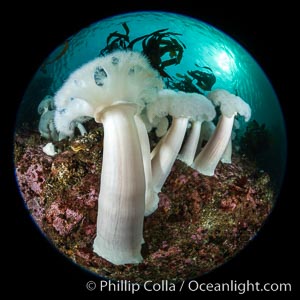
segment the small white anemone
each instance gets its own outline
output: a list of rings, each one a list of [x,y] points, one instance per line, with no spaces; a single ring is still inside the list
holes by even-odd
[[[58,154],[58,150],[57,152],[56,149],[53,143],[49,142],[51,143],[47,143],[43,148],[43,152],[48,155],[51,156],[56,156],[54,155]]]
[[[54,122],[54,118],[55,112],[52,110],[46,110],[41,116],[39,122],[38,128],[41,135],[43,137],[47,139],[51,139],[55,141],[58,140],[58,134],[55,128]]]
[[[41,116],[39,122],[38,128],[41,135],[43,137],[47,139],[51,139],[55,141],[58,140],[58,134],[55,128],[54,121],[54,117],[55,111],[53,110],[54,108],[54,100],[52,96],[48,95],[46,95],[40,103],[37,110],[38,112]]]
[[[198,94],[193,94],[195,98],[192,108],[196,111],[190,119],[192,126],[189,134],[183,146],[178,158],[190,166],[193,163],[195,156],[199,140],[202,124],[204,121],[208,122],[214,119],[216,115],[216,112],[212,103],[205,96]]]
[[[54,110],[55,108],[54,104],[54,100],[53,96],[49,95],[46,95],[40,103],[39,102],[38,109],[38,113],[41,115],[47,111],[50,110]]]

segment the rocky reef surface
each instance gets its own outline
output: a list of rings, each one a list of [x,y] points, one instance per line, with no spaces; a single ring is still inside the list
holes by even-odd
[[[40,137],[39,133],[24,127],[15,134],[15,162],[17,181],[25,202],[35,222],[59,251],[79,265],[101,276],[116,280],[123,279],[141,283],[148,280],[159,282],[166,279],[175,283],[188,278],[195,278],[214,269],[230,259],[245,246],[257,233],[271,211],[274,194],[269,175],[240,153],[233,153],[232,164],[219,163],[214,176],[210,177],[202,175],[178,160],[174,164],[172,171],[159,195],[160,201],[158,210],[144,220],[144,237],[145,243],[142,248],[143,262],[138,265],[130,265],[116,266],[93,253],[92,246],[96,233],[97,207],[102,161],[103,139],[103,127],[87,124],[88,134],[69,141],[65,140],[53,143],[60,152],[52,158],[43,152],[43,148],[48,141]]]

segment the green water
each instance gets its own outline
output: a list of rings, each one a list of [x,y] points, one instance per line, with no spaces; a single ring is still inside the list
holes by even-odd
[[[36,73],[25,94],[19,112],[17,127],[23,122],[34,119],[38,120],[37,107],[40,101],[48,94],[53,95],[72,72],[85,63],[98,56],[100,51],[106,46],[106,40],[110,33],[117,32],[121,34],[125,33],[122,24],[126,23],[129,29],[130,41],[134,39],[161,29],[167,29],[171,32],[182,34],[178,38],[186,46],[180,64],[168,66],[164,69],[170,76],[175,77],[178,73],[183,74],[200,66],[210,67],[216,77],[216,81],[212,89],[222,88],[237,94],[251,106],[252,112],[251,120],[255,120],[260,124],[264,124],[270,135],[271,146],[260,156],[260,167],[268,171],[271,175],[272,180],[279,190],[285,171],[286,157],[286,136],[284,122],[279,102],[275,92],[264,72],[248,52],[226,34],[201,21],[180,15],[161,12],[140,12],[112,17],[93,24],[71,37],[51,53],[44,63]],[[142,51],[141,43],[136,43],[134,50]],[[246,123],[241,123],[241,130],[245,129]]]

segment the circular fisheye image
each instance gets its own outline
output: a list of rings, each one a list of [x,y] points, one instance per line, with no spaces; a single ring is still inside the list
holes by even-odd
[[[113,280],[128,280],[139,283],[150,280],[154,283],[164,280],[173,283],[198,277],[219,267],[239,253],[256,235],[270,214],[280,191],[286,165],[286,137],[284,120],[276,93],[262,69],[248,52],[227,34],[202,21],[174,13],[145,11],[119,15],[99,21],[70,37],[47,57],[35,74],[24,95],[18,111],[14,142],[14,158],[16,177],[20,192],[34,222],[53,246],[76,264],[99,276]]]

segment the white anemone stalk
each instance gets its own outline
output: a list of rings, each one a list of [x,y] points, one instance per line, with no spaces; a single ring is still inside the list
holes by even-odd
[[[94,244],[94,251],[103,257],[115,264],[132,263],[138,263],[142,261],[142,257],[140,253],[143,240],[143,223],[145,207],[145,179],[142,154],[138,132],[135,123],[134,116],[136,112],[136,105],[131,103],[119,102],[106,108],[98,110],[95,114],[95,118],[96,122],[103,123],[104,129],[104,140],[103,163],[101,178],[101,187],[98,204],[97,235]]]
[[[206,122],[206,121],[202,123],[201,129],[200,136],[197,148],[196,155],[198,155],[203,147],[204,142],[207,142],[210,138],[215,130],[216,127],[212,121]]]
[[[171,125],[167,133],[164,137],[162,143],[158,144],[159,148],[155,150],[156,154],[151,161],[153,177],[153,182],[154,190],[156,193],[160,192],[162,187],[171,171],[171,169],[176,159],[181,147],[187,127],[188,123],[188,118],[184,117],[174,117]]]
[[[150,146],[149,139],[146,127],[141,117],[139,116],[135,116],[135,120],[140,141],[141,145],[141,149],[142,153],[144,170],[146,186],[145,197],[145,217],[151,214],[157,209],[158,205],[159,199],[157,195],[153,190],[152,171],[151,167]]]
[[[228,142],[226,147],[223,153],[221,158],[221,162],[227,164],[231,164],[232,162],[232,135],[231,135]]]
[[[225,90],[215,90],[206,96],[213,102],[215,106],[219,106],[222,114],[219,119],[217,126],[213,134],[205,146],[202,150],[197,156],[192,166],[196,170],[201,173],[208,176],[213,176],[215,169],[223,154],[229,142],[231,137],[234,120],[235,115],[239,114],[245,117],[245,122],[249,120],[251,116],[251,110],[250,106],[239,97],[229,93]]]
[[[221,162],[227,164],[231,164],[232,162],[232,142],[235,138],[236,137],[236,133],[235,133],[234,129],[238,129],[240,128],[240,124],[239,124],[238,120],[235,119],[234,121],[232,133],[228,143],[224,152],[221,159]]]
[[[141,248],[143,241],[143,222],[145,210],[146,180],[145,172],[146,166],[143,158],[144,146],[140,145],[146,141],[143,137],[142,122],[137,125],[136,116],[140,114],[145,105],[150,102],[156,100],[158,90],[163,87],[163,83],[158,73],[150,65],[146,58],[139,53],[128,51],[117,51],[104,57],[98,58],[86,64],[72,74],[55,96],[56,113],[55,118],[55,124],[58,131],[65,135],[70,136],[73,132],[72,124],[86,117],[93,117],[97,123],[103,123],[104,131],[104,144],[100,191],[98,202],[97,231],[93,246],[94,252],[116,265],[138,263],[142,261]]]

